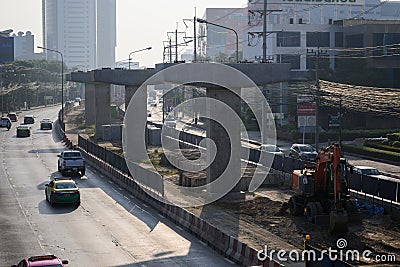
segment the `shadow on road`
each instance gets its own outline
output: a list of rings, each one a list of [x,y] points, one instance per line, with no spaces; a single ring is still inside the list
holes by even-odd
[[[64,148],[53,148],[51,149],[39,149],[29,150],[28,153],[35,153],[33,154],[37,153],[41,154],[46,153],[51,153],[58,154],[65,150]]]
[[[52,134],[52,132],[48,131],[38,130],[38,131],[33,133],[33,134],[38,135],[45,135],[43,134],[48,135]]]
[[[38,205],[38,209],[40,214],[65,214],[70,213],[77,209],[78,207],[74,204],[56,204],[53,206],[49,205],[51,204],[47,202],[45,198],[44,191],[43,192],[43,199]]]

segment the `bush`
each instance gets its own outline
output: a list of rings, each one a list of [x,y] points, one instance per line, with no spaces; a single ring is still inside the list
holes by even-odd
[[[348,130],[344,129],[342,132],[342,141],[352,141],[357,138],[373,138],[384,137],[390,134],[395,133],[400,133],[400,129],[381,129],[359,130]],[[289,127],[285,127],[277,128],[277,134],[278,138],[285,139],[292,141],[294,141],[302,138],[302,134],[300,132],[298,128],[293,128],[293,126]],[[327,131],[321,131],[319,135],[320,139],[320,142],[326,142],[329,140],[333,141],[335,140],[339,140],[339,130],[329,130]],[[311,138],[311,134],[306,134],[306,138]]]
[[[400,141],[394,141],[392,144],[393,147],[398,148],[399,148],[399,152],[400,150]]]
[[[387,134],[387,136],[388,140],[393,142],[394,141],[400,141],[400,132],[394,132],[396,133],[391,133]]]
[[[369,130],[342,130],[342,140],[345,141],[351,141],[357,138],[375,138],[385,136],[389,133],[397,132],[399,130],[397,129],[373,129]],[[339,140],[339,131],[337,130],[333,130],[335,131],[330,130],[330,131],[321,132],[320,135],[320,141],[325,142],[329,140]]]
[[[382,159],[395,162],[400,162],[400,153],[395,152],[391,151],[387,151],[369,147],[352,145],[342,144],[342,148],[344,152],[352,153],[364,156],[372,157],[373,158]]]
[[[383,142],[366,141],[364,145],[368,147],[374,148],[382,150],[391,151],[395,152],[400,153],[400,147],[396,147],[393,145],[391,146],[389,142],[389,145],[384,145]],[[396,141],[393,143],[393,144],[397,142],[398,145],[400,145],[400,142]]]

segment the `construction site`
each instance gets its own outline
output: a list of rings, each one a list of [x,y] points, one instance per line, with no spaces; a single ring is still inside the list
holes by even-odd
[[[381,198],[372,198],[368,195],[350,193],[344,186],[344,173],[340,166],[343,159],[333,145],[320,155],[321,161],[314,167],[289,173],[271,171],[263,185],[255,192],[251,193],[243,191],[240,196],[229,200],[223,199],[201,207],[190,207],[186,209],[234,237],[256,249],[262,250],[266,248],[270,251],[274,250],[297,251],[301,252],[304,248],[304,242],[306,235],[310,237],[310,244],[321,251],[329,248],[338,249],[337,241],[343,237],[347,243],[342,250],[371,251],[368,259],[359,258],[355,260],[346,262],[355,266],[398,266],[400,262],[400,212],[396,204],[385,201]],[[161,147],[148,146],[148,154],[152,163],[165,180],[176,185],[191,186],[200,186],[206,184],[206,172],[197,173],[183,172],[172,166],[165,157]],[[66,128],[68,133],[72,134],[77,133],[90,139],[90,133],[78,126],[82,121],[82,109],[78,108],[68,113]],[[321,180],[318,187],[307,187],[307,183],[296,187],[293,182],[296,173],[303,178],[307,173],[326,180]],[[328,215],[332,211],[342,214],[346,210],[346,218],[341,229],[333,229]],[[121,155],[123,154],[120,142],[110,142],[91,140],[102,147]],[[182,149],[183,155],[188,159],[195,159],[199,157],[199,149]],[[302,194],[311,198],[298,208],[293,207],[293,198]],[[329,199],[332,206],[323,212],[319,207],[310,207],[309,202],[325,202]],[[280,262],[286,266],[302,266],[305,264],[294,261]],[[252,166],[246,164],[245,176],[251,176]],[[385,257],[386,262],[376,260],[377,256]],[[349,220],[351,213],[356,216],[356,220]],[[319,190],[326,189],[313,195],[314,188]],[[339,215],[336,224],[340,225],[342,220]],[[336,180],[331,180],[334,176]]]

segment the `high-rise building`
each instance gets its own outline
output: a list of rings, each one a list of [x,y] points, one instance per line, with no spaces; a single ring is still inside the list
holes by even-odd
[[[11,30],[7,30],[9,31],[0,31],[0,62],[9,62],[14,60],[14,41],[13,37],[9,36],[9,33],[13,31]]]
[[[43,46],[47,48],[59,51],[63,54],[65,64],[69,67],[79,67],[87,69],[94,69],[100,67],[113,67],[115,62],[116,30],[116,5],[115,0],[42,0],[43,40]],[[47,60],[59,60],[59,55],[46,50]]]
[[[29,31],[27,31],[25,35],[23,32],[18,32],[18,35],[14,34],[12,35],[14,39],[14,55],[16,60],[33,59],[34,51],[34,35]]]
[[[114,67],[115,61],[116,34],[116,5],[115,0],[96,0],[97,20],[97,39],[96,37],[97,49],[96,53],[97,61],[97,68],[108,67]]]

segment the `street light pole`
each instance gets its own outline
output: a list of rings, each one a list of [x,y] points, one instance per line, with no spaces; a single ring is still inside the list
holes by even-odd
[[[236,30],[233,29],[228,27],[213,23],[203,19],[197,18],[197,22],[202,23],[208,24],[219,27],[230,30],[234,32],[236,37],[236,63],[239,63],[239,53],[238,55],[239,49],[238,47],[239,43],[238,35],[236,31]]]
[[[148,47],[146,48],[134,51],[131,52],[128,57],[129,62],[128,66],[129,64],[129,71],[131,68],[131,55],[135,53],[147,50],[151,50],[152,48],[153,47]]]
[[[37,46],[37,48],[41,49],[46,50],[57,53],[61,56],[61,92],[62,90],[61,99],[61,117],[63,130],[65,131],[64,116],[64,72],[63,70],[64,66],[63,59],[63,55],[60,51],[51,49],[45,47]]]

